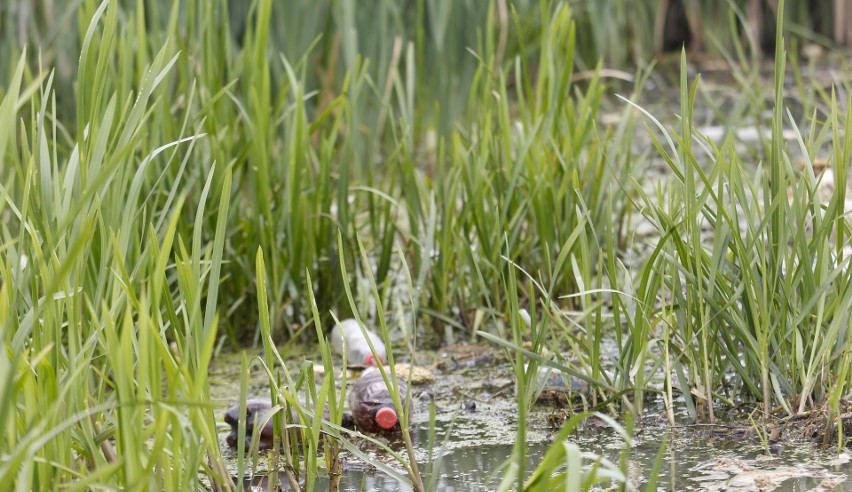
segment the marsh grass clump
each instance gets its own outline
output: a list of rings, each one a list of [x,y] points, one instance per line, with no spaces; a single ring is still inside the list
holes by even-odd
[[[653,142],[675,176],[666,195],[644,197],[647,217],[657,226],[662,238],[645,270],[659,280],[660,296],[672,300],[659,311],[663,325],[682,355],[665,368],[665,374],[677,373],[693,391],[684,394],[687,400],[702,400],[712,422],[714,399],[732,402],[742,397],[760,400],[766,417],[776,402],[789,414],[804,412],[814,402],[822,402],[845,392],[848,383],[844,368],[851,343],[842,327],[849,302],[848,240],[850,223],[845,213],[850,139],[848,115],[841,124],[842,107],[833,96],[828,114],[813,113],[802,130],[785,105],[784,86],[786,53],[780,33],[776,44],[775,99],[770,146],[765,164],[754,167],[744,164],[735,149],[732,135],[717,146],[694,131],[691,117],[698,81],[689,87],[684,68],[681,81],[682,131]],[[814,170],[815,156],[829,154],[837,179],[826,200],[818,189],[819,179]],[[802,172],[794,171],[792,154],[781,137],[786,124],[796,133],[795,142],[804,162]],[[732,387],[724,381],[732,371],[740,383]],[[646,112],[660,130],[663,126]]]

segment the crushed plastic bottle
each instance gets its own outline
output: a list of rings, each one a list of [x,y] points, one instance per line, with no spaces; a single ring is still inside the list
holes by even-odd
[[[272,408],[271,400],[267,399],[250,399],[246,401],[246,449],[250,448],[250,443],[254,427]],[[237,447],[240,405],[236,404],[226,411],[224,419],[231,427],[232,431],[226,438],[228,445],[233,448]],[[259,449],[270,449],[273,445],[273,422],[271,418],[261,430],[259,436]]]
[[[246,420],[245,449],[249,449],[251,445],[251,438],[255,427],[272,409],[271,400],[266,398],[254,398],[246,401]],[[225,422],[231,426],[232,432],[227,436],[226,441],[231,448],[237,448],[238,438],[239,416],[240,405],[236,404],[227,410],[224,417]],[[274,441],[274,423],[271,417],[259,432],[259,438],[258,449],[272,449]],[[354,425],[351,414],[343,413],[341,427],[352,429]],[[291,412],[291,422],[298,422],[298,412],[292,407]],[[328,413],[326,408],[323,419],[328,419]],[[297,438],[301,441],[301,432],[297,432]]]

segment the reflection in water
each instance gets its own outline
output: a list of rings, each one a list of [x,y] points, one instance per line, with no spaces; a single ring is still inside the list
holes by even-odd
[[[493,490],[500,481],[504,464],[512,452],[512,445],[459,449],[441,459],[436,490],[452,492]],[[407,491],[412,489],[404,486],[391,477],[378,475],[371,471],[367,472],[349,470],[344,473],[341,483],[341,491]],[[531,451],[531,462],[535,463],[540,460],[546,448],[536,445]],[[424,482],[430,479],[431,470],[425,467]],[[323,479],[318,489],[323,490],[328,484]]]
[[[779,492],[809,490],[852,490],[844,487],[852,484],[849,478],[850,458],[830,460],[828,456],[814,450],[809,443],[790,443],[785,447],[776,449],[775,457],[770,458],[765,455],[759,445],[745,442],[734,443],[724,439],[698,439],[694,436],[675,436],[667,447],[666,462],[661,469],[657,490],[682,491],[729,490],[742,492],[756,490],[758,483],[773,484],[769,489]],[[448,492],[494,490],[499,483],[503,469],[512,452],[512,444],[472,447],[457,447],[444,453],[439,463],[438,476],[434,489]],[[391,477],[369,470],[346,469],[341,482],[341,491],[411,491]],[[639,469],[646,473],[651,469],[660,444],[659,435],[638,442],[631,455]],[[618,453],[615,438],[604,431],[593,439],[589,436],[578,436],[581,448],[603,452],[613,459]],[[532,469],[542,458],[547,449],[547,444],[541,443],[530,446],[529,464]],[[317,483],[317,490],[326,490],[329,482],[321,476]],[[430,480],[431,470],[423,465],[424,481]],[[252,490],[266,490],[264,484]],[[279,481],[285,484],[286,478],[281,476]]]

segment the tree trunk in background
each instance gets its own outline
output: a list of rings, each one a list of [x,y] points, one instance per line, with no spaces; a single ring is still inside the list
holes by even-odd
[[[834,38],[838,46],[852,46],[852,5],[849,5],[848,0],[834,0]]]
[[[700,18],[701,16],[700,7],[697,0],[686,0],[685,11],[691,37],[689,47],[690,51],[697,52],[703,51],[703,34],[701,30],[701,23]]]
[[[758,46],[762,46],[763,7],[760,0],[750,0],[748,7],[747,19],[748,21],[748,28],[753,39],[754,39]]]
[[[656,53],[661,53],[664,51],[665,41],[665,35],[666,19],[670,0],[658,0],[655,18],[654,33],[654,47]]]

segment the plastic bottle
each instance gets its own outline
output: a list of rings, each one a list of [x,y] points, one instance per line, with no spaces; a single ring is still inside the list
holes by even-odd
[[[246,449],[249,448],[255,424],[261,420],[268,411],[272,409],[271,400],[258,398],[246,400]],[[226,438],[228,445],[233,448],[237,447],[240,405],[236,404],[226,411],[224,419],[231,427],[232,431]],[[273,421],[271,417],[261,430],[259,437],[259,449],[270,449],[273,445]]]
[[[330,336],[332,348],[335,352],[342,355],[344,351],[344,345],[347,352],[347,364],[352,367],[376,366],[374,356],[366,339],[355,319],[346,319],[335,325],[332,330]],[[383,363],[387,358],[386,348],[381,338],[372,331],[366,330],[367,334],[370,338],[378,356]]]
[[[245,450],[250,448],[254,427],[272,408],[271,400],[264,398],[254,398],[246,401],[246,441]],[[226,438],[227,444],[233,448],[237,448],[240,404],[236,404],[227,410],[224,417],[225,422],[231,426],[232,431]],[[259,432],[259,449],[272,449],[274,440],[274,423],[271,417]],[[351,415],[343,413],[341,427],[352,429],[354,426]],[[291,422],[298,422],[298,412],[292,407],[291,412]],[[328,412],[326,408],[323,418],[328,420]],[[301,433],[297,431],[297,438],[301,440]]]
[[[383,433],[396,432],[400,430],[398,413],[394,405],[389,391],[380,372],[374,370],[367,372],[350,387],[348,399],[349,405],[356,428],[361,432],[370,433]],[[403,406],[408,406],[405,397],[408,389],[404,381],[398,380],[400,394]]]

